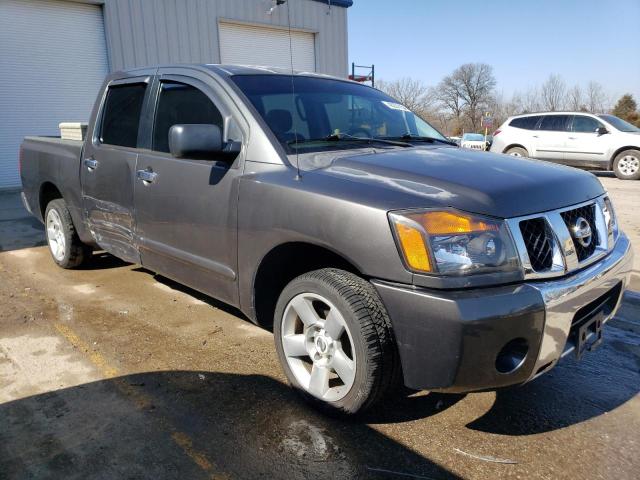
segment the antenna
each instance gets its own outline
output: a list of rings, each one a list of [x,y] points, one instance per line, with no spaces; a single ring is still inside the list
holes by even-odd
[[[288,32],[289,39],[290,55],[291,77],[291,94],[292,108],[295,104],[295,88],[294,75],[293,52],[292,36],[291,31],[290,2],[288,1],[286,2],[287,8]],[[299,180],[301,178],[299,166],[299,155],[297,145],[298,140],[297,127],[295,121],[293,124],[294,131],[294,135],[296,150],[295,154],[296,158],[295,163],[297,175],[296,176],[296,180]]]

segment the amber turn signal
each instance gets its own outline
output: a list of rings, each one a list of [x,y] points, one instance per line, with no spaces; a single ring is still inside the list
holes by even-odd
[[[443,211],[424,212],[416,217],[420,218],[413,217],[414,220],[421,224],[429,235],[437,235],[460,234],[483,231],[498,231],[498,226],[494,223],[488,223],[467,215]]]
[[[406,261],[409,267],[415,270],[427,272],[431,271],[431,265],[422,234],[418,229],[397,221],[394,224],[401,247]]]

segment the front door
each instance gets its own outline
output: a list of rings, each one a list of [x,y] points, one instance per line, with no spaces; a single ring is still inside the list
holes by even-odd
[[[579,166],[601,167],[608,168],[609,161],[606,155],[607,145],[610,135],[604,134],[598,134],[597,129],[605,126],[595,118],[584,115],[574,115],[568,136],[566,156],[566,163],[570,165]]]
[[[169,150],[169,129],[175,124],[216,124],[223,130],[230,112],[220,100],[221,95],[213,86],[192,77],[162,74],[159,78],[154,122],[147,149],[141,150],[137,160],[138,176],[135,187],[136,231],[141,253],[141,263],[151,269],[231,304],[237,303],[236,273],[237,267],[237,205],[240,158],[229,158],[220,153],[217,158],[197,159],[173,157]]]
[[[88,132],[86,145],[81,159],[81,169],[82,201],[89,228],[99,246],[109,252],[125,260],[137,263],[139,259],[138,251],[134,240],[134,182],[142,113],[144,104],[148,99],[153,72],[148,76],[128,78],[111,82],[106,89],[102,104],[96,116],[94,131]]]
[[[570,117],[567,115],[545,115],[542,119],[537,129],[532,132],[534,149],[533,157],[545,160],[562,163],[565,159],[565,155],[567,140],[567,125]]]

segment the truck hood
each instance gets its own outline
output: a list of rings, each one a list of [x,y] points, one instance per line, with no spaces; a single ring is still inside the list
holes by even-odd
[[[568,167],[535,160],[511,157],[506,155],[444,147],[418,147],[376,152],[336,156],[324,166],[313,162],[324,173],[352,181],[364,188],[383,188],[386,193],[381,192],[392,208],[437,207],[451,207],[470,212],[505,218],[520,216],[551,210],[593,199],[605,192],[595,176],[590,173]]]

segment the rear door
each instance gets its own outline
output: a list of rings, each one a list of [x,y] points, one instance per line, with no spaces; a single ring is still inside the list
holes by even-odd
[[[81,169],[82,201],[89,228],[100,247],[127,261],[139,263],[139,255],[134,239],[134,218],[133,213],[135,169],[141,135],[142,114],[145,103],[149,101],[150,88],[154,71],[148,71],[149,75],[136,76],[111,82],[104,91],[102,103],[94,124],[94,130],[89,132],[81,161]]]
[[[610,135],[600,135],[596,130],[605,125],[593,117],[585,115],[573,115],[571,123],[571,127],[567,139],[566,163],[571,165],[578,166],[603,167],[607,168],[608,162],[606,155]]]
[[[135,197],[137,235],[141,253],[141,262],[144,266],[229,303],[237,304],[236,272],[237,260],[237,234],[236,230],[238,185],[241,169],[240,156],[234,158],[211,158],[206,160],[173,157],[169,152],[168,135],[170,127],[176,124],[215,124],[239,141],[239,130],[229,133],[238,122],[233,121],[224,91],[209,77],[192,70],[184,71],[178,67],[159,70],[153,126],[145,149],[141,150],[137,162],[136,171],[152,174],[152,181],[136,178]]]
[[[558,115],[545,115],[539,123],[536,130],[532,132],[533,140],[533,157],[537,158],[561,163],[565,161],[565,155],[568,141],[567,137],[570,115],[556,114]]]

